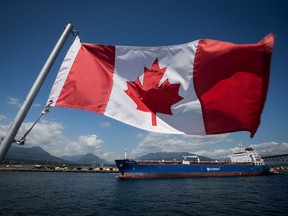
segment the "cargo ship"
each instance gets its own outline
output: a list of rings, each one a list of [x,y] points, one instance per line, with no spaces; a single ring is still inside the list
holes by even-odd
[[[265,165],[264,161],[257,153],[254,149],[250,147],[245,149],[242,145],[241,150],[230,155],[228,155],[229,160],[220,162],[216,161],[200,161],[199,156],[183,156],[183,161],[142,161],[137,161],[133,159],[126,158],[126,153],[124,159],[119,159],[115,161],[120,173],[117,177],[120,178],[183,178],[204,177],[237,176],[256,176],[269,174],[269,166]]]

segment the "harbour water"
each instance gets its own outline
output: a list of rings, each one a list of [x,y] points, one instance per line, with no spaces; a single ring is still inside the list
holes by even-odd
[[[58,216],[65,215],[70,216],[77,215],[112,215],[116,216],[141,215],[218,215],[287,215],[288,209],[288,175],[280,175],[249,177],[223,177],[180,179],[128,179],[124,180],[115,178],[116,174],[110,173],[101,174],[97,173],[76,173],[54,172],[3,172],[0,172],[0,215],[6,216],[15,215],[49,215]]]

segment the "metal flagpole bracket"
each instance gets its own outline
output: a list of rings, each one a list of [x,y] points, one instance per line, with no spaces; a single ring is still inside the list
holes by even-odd
[[[33,128],[38,122],[41,118],[41,117],[50,111],[49,108],[50,110],[51,105],[53,102],[53,100],[50,100],[46,107],[43,110],[40,115],[37,119],[29,129],[20,140],[18,140],[14,139],[14,142],[19,145],[24,145],[26,140],[26,136],[30,133]]]
[[[72,28],[72,33],[74,37],[79,36],[79,32],[77,30],[73,29]]]
[[[59,39],[54,48],[50,54],[39,74],[22,105],[19,110],[6,135],[2,141],[0,145],[0,163],[1,163],[10,147],[17,133],[33,102],[49,72],[52,66],[63,46],[69,35],[72,31],[73,27],[72,24],[68,23]]]

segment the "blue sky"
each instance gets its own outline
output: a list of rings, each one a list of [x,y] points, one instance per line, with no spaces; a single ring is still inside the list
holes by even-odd
[[[256,43],[271,32],[275,34],[276,39],[272,57],[270,82],[267,100],[262,115],[262,121],[254,138],[250,139],[248,132],[240,132],[210,136],[187,136],[152,133],[137,129],[101,115],[84,111],[60,108],[55,107],[44,117],[27,138],[26,147],[39,146],[56,156],[81,154],[90,152],[109,160],[123,156],[123,149],[127,148],[128,155],[132,157],[158,151],[187,151],[213,157],[222,157],[231,152],[242,140],[245,146],[253,145],[260,154],[288,154],[288,84],[288,27],[288,2],[284,0],[273,1],[269,0],[216,0],[152,0],[124,0],[120,1],[112,0],[61,0],[30,0],[24,1],[18,0],[3,0],[0,4],[0,27],[1,31],[0,68],[0,137],[4,136],[41,69],[67,23],[72,23],[75,29],[80,33],[80,37],[83,42],[102,44],[154,46],[179,44],[206,38],[237,43]],[[44,107],[58,70],[65,55],[73,41],[74,37],[70,35],[49,74],[25,120],[19,132],[18,138],[23,134],[38,116]]]

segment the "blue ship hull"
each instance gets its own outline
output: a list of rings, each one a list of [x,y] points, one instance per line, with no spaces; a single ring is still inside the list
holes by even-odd
[[[118,177],[121,178],[184,178],[201,177],[224,176],[252,176],[269,174],[269,166],[263,165],[256,165],[252,163],[241,163],[217,162],[203,162],[191,164],[185,164],[174,162],[137,162],[134,160],[124,159],[122,160],[115,160],[115,161],[120,173]]]

